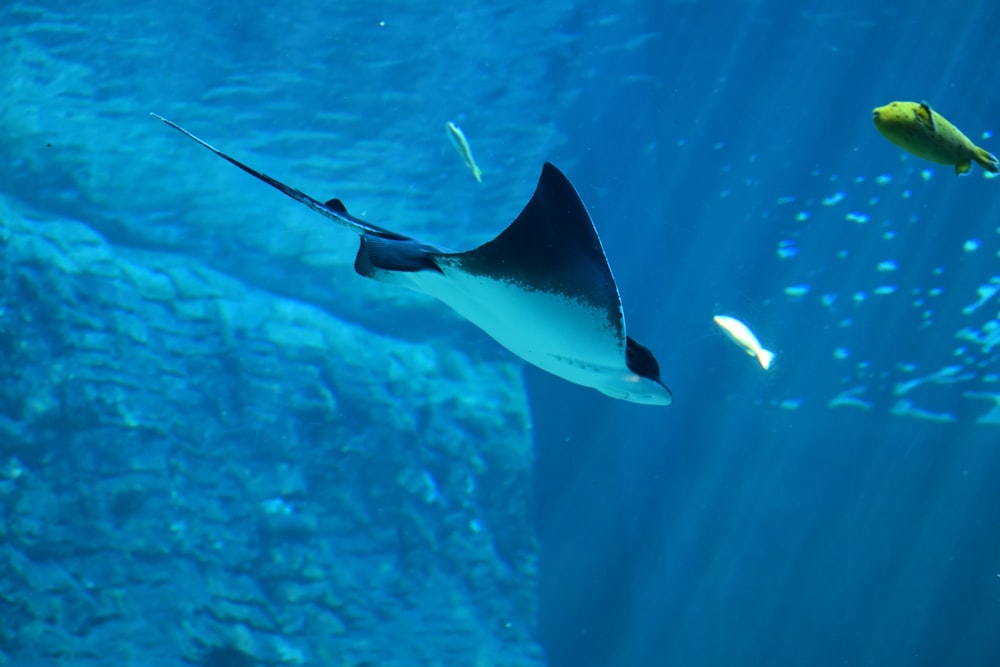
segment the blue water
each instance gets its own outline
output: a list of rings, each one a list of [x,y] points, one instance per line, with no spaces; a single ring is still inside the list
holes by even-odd
[[[574,173],[595,213],[619,281],[632,335],[654,346],[677,402],[662,414],[582,396],[571,401],[546,377],[533,384],[539,428],[538,519],[550,574],[544,580],[542,633],[553,665],[886,665],[999,664],[1000,560],[997,426],[985,423],[996,399],[971,399],[965,392],[997,393],[998,354],[955,336],[961,329],[987,327],[998,318],[996,297],[968,315],[981,287],[1000,274],[1000,210],[994,181],[905,156],[874,131],[869,110],[894,99],[926,100],[941,110],[952,107],[975,140],[998,125],[996,7],[978,2],[955,14],[938,4],[830,3],[803,11],[793,3],[691,3],[641,11],[627,20],[630,30],[656,34],[640,49],[602,60],[572,120],[590,159]],[[711,330],[716,311],[743,316],[778,353],[776,366],[767,374]],[[897,396],[900,384],[951,366],[970,377],[955,383],[926,383]],[[861,387],[854,407],[828,407],[841,392]],[[785,294],[788,286],[809,286],[805,297]],[[794,257],[778,258],[782,246],[799,249]],[[896,271],[878,271],[882,261],[895,262]],[[896,287],[891,295],[876,295],[878,286]],[[651,79],[626,84],[637,73]]]
[[[20,38],[2,62],[19,66],[1,110],[10,154],[28,155],[49,137],[52,160],[7,161],[3,186],[34,206],[84,219],[117,244],[186,253],[247,282],[316,305],[390,336],[435,337],[483,359],[507,358],[494,345],[425,302],[412,302],[359,279],[338,293],[317,289],[314,271],[353,260],[354,248],[326,235],[316,220],[151,120],[148,111],[160,112],[312,193],[341,197],[359,216],[449,245],[468,247],[495,235],[527,200],[544,159],[564,169],[591,210],[622,295],[630,334],[654,351],[676,402],[669,409],[627,405],[527,368],[536,455],[533,517],[541,543],[540,639],[552,667],[668,665],[1000,665],[1000,298],[1000,184],[975,165],[969,175],[907,155],[877,134],[870,110],[893,100],[925,100],[984,148],[1000,154],[1000,6],[983,0],[962,3],[774,2],[484,2],[449,11],[421,3],[310,3],[177,3],[140,9],[104,1],[74,5],[20,3],[2,14],[6,29]],[[767,373],[730,343],[711,321],[720,312],[744,319],[778,358]],[[480,188],[446,141],[447,119],[463,126],[485,175]],[[31,44],[60,58],[56,65],[34,56]]]

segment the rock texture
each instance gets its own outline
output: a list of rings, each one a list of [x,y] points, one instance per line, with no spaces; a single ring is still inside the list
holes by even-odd
[[[0,665],[144,665],[535,665],[543,662],[533,634],[536,611],[536,548],[527,510],[531,449],[522,377],[511,364],[475,364],[458,352],[388,339],[332,318],[313,307],[255,290],[179,255],[119,249],[77,221],[24,218],[2,205],[0,217]]]
[[[240,159],[320,199],[341,198],[352,213],[380,225],[456,250],[470,249],[494,237],[513,220],[530,197],[545,159],[570,169],[573,158],[557,153],[567,140],[554,118],[577,97],[578,55],[584,39],[566,24],[580,9],[572,0],[553,0],[526,10],[517,0],[466,3],[452,12],[408,0],[389,0],[374,7],[358,0],[319,5],[310,0],[211,7],[195,0],[175,0],[169,5],[92,0],[85,11],[67,11],[61,2],[0,3],[0,76],[6,83],[0,104],[0,189],[47,210],[85,221],[115,243],[172,248],[251,284],[304,301],[388,335],[420,340],[428,331],[418,319],[424,302],[405,290],[385,295],[374,282],[354,281],[343,291],[330,286],[329,275],[350,275],[357,239],[222,161],[149,116],[151,110],[171,118]],[[480,186],[449,142],[445,122],[455,121],[465,129],[485,176]],[[390,314],[409,313],[408,327],[394,327]]]

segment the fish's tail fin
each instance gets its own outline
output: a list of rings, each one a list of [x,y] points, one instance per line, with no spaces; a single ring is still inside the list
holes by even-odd
[[[994,155],[982,148],[976,146],[974,149],[974,158],[976,162],[986,170],[992,173],[1000,173],[1000,160]]]
[[[755,355],[760,364],[764,370],[768,370],[772,364],[775,356],[774,352],[761,348]]]

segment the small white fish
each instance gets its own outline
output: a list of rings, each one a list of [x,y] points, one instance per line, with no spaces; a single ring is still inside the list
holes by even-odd
[[[468,141],[463,132],[455,123],[448,121],[446,127],[449,139],[465,163],[472,172],[478,183],[482,183],[482,172],[476,163],[474,158]]]
[[[763,369],[768,370],[772,364],[775,354],[763,347],[755,335],[746,324],[732,317],[721,315],[715,315],[713,320],[725,333],[728,337],[750,355],[756,357]]]

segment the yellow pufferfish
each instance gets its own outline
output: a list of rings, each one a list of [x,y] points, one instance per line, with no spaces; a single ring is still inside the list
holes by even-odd
[[[964,174],[971,169],[972,160],[991,173],[1000,173],[1000,161],[992,154],[976,145],[965,135],[926,103],[895,101],[873,110],[873,121],[878,131],[891,142],[916,156],[941,164],[954,165],[956,174]]]

